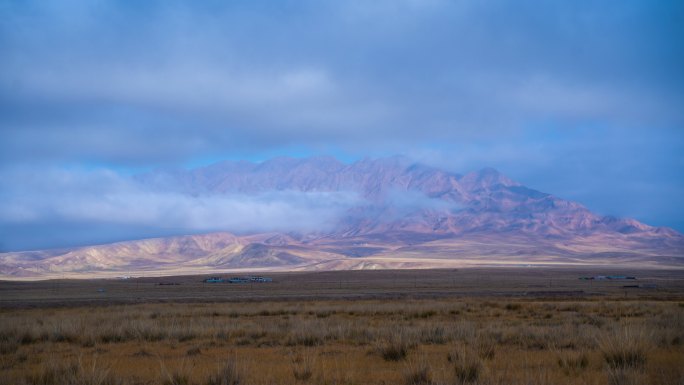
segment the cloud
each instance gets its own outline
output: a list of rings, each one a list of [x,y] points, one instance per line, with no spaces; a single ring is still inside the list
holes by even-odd
[[[215,231],[229,231],[239,233],[282,231],[325,231],[331,229],[348,209],[361,201],[355,192],[322,192],[268,191],[257,194],[207,194],[191,195],[179,191],[158,189],[136,183],[131,179],[108,170],[72,170],[54,169],[46,171],[14,169],[4,171],[0,175],[9,187],[3,189],[0,204],[0,228],[4,229],[0,242],[7,248],[24,248],[42,244],[40,230],[46,222],[57,227],[89,224],[94,227],[115,227],[121,229],[129,228],[131,232],[128,237],[140,237],[139,229],[143,228],[148,236],[158,236]],[[66,234],[61,245],[112,241],[124,239],[118,234],[103,239],[101,234]],[[15,244],[15,238],[21,240]]]
[[[419,192],[391,189],[378,201],[368,201],[357,191],[324,191],[266,190],[249,193],[211,193],[179,183],[171,174],[157,173],[153,179],[126,176],[109,169],[38,169],[31,167],[0,168],[0,178],[6,183],[0,195],[0,244],[5,250],[20,249],[49,248],[118,241],[135,238],[222,231],[244,234],[268,232],[320,232],[333,231],[348,215],[382,215],[381,220],[392,221],[423,210],[448,211],[460,208],[457,204],[439,199],[433,199]],[[43,232],[47,226],[52,228],[47,238]]]
[[[395,208],[395,215],[404,216],[423,210],[444,211],[456,211],[463,207],[458,203],[437,198],[431,198],[421,192],[408,190],[390,189],[387,193],[383,200],[385,206]]]
[[[194,5],[172,2],[128,3],[75,1],[62,4],[47,2],[5,3],[0,28],[0,46],[5,58],[0,65],[0,99],[5,106],[0,119],[3,159],[96,161],[148,165],[163,162],[183,162],[204,154],[224,154],[246,148],[253,152],[268,151],[292,144],[309,147],[336,146],[346,151],[363,152],[380,147],[390,150],[440,141],[508,140],[533,123],[574,121],[578,124],[624,125],[628,130],[658,129],[683,124],[684,81],[679,70],[684,63],[684,55],[673,38],[682,28],[667,15],[682,15],[678,7],[634,1],[616,7],[579,1],[572,4],[446,1],[306,2],[266,5],[259,2]],[[86,142],[81,146],[71,145],[80,139]]]

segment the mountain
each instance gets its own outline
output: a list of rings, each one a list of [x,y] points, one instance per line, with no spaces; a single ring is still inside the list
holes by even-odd
[[[347,165],[331,157],[296,158],[280,157],[260,163],[227,161],[191,170],[156,171],[135,176],[135,183],[153,190],[178,192],[189,196],[208,195],[254,196],[274,192],[293,192],[305,194],[341,193],[354,195],[353,203],[327,226],[317,229],[258,234],[218,233],[162,238],[59,250],[0,254],[0,275],[13,277],[37,277],[59,275],[117,274],[123,272],[205,272],[226,269],[303,269],[445,267],[471,264],[556,263],[574,264],[611,263],[680,266],[684,260],[684,236],[671,229],[648,226],[635,220],[596,215],[580,204],[526,187],[491,168],[460,175],[398,157],[365,159]]]
[[[138,176],[140,182],[162,188],[178,188],[189,194],[211,193],[215,194],[238,193],[253,194],[266,191],[330,192],[349,191],[358,192],[367,203],[351,210],[335,234],[339,236],[402,231],[437,234],[460,234],[469,232],[492,231],[497,232],[518,231],[539,235],[586,235],[598,232],[617,232],[623,234],[634,234],[666,240],[670,236],[681,240],[681,234],[669,229],[651,227],[634,220],[599,216],[592,213],[582,205],[531,189],[511,180],[492,168],[488,168],[462,175],[415,163],[399,156],[381,159],[365,159],[348,165],[330,157],[319,157],[300,159],[280,157],[257,164],[248,162],[224,162],[194,170],[171,172],[156,172]],[[407,212],[406,205],[395,201],[402,199],[425,204]]]

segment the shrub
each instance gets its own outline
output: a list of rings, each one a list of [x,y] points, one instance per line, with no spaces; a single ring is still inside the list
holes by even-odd
[[[603,354],[605,360],[610,368],[642,368],[646,364],[650,341],[647,334],[643,330],[631,328],[621,328],[613,331],[599,342],[599,347]]]
[[[478,356],[482,359],[491,359],[495,356],[497,343],[492,336],[480,334],[475,342],[475,346],[477,351]]]
[[[424,310],[413,314],[413,317],[416,318],[420,318],[425,319],[430,318],[436,315],[437,313],[436,311],[432,310]]]
[[[315,346],[320,345],[324,342],[319,336],[311,334],[305,334],[297,333],[289,336],[286,342],[286,346],[293,346],[297,345],[306,346]]]
[[[406,357],[407,353],[407,346],[404,342],[400,341],[388,341],[380,346],[379,349],[380,354],[384,360],[389,361],[398,361],[402,360]]]
[[[19,342],[13,339],[8,339],[4,340],[0,340],[0,355],[9,354],[15,353],[19,348]]]
[[[406,385],[426,385],[432,383],[432,377],[430,367],[425,359],[421,359],[420,361],[416,362],[409,363],[407,367],[404,372],[404,381]]]
[[[201,353],[201,349],[198,347],[194,347],[187,350],[186,353],[187,356],[191,356],[200,355]]]
[[[479,359],[478,355],[471,351],[464,348],[452,350],[447,356],[448,361],[452,363],[454,368],[454,372],[457,382],[462,384],[469,383],[473,383],[477,381],[482,371],[482,364]]]
[[[35,374],[29,375],[26,379],[26,383],[30,385],[47,385],[67,383],[70,379],[75,377],[78,370],[76,363],[72,362],[67,364],[58,362],[55,360],[46,361]]]
[[[304,346],[314,346],[323,345],[325,338],[325,328],[318,322],[307,322],[305,323],[300,323],[290,331],[285,343],[288,346],[295,346],[299,345]]]
[[[32,333],[28,331],[24,331],[21,335],[19,339],[21,344],[24,345],[30,344],[36,341],[35,337]]]
[[[92,364],[87,367],[85,367],[80,357],[77,361],[63,362],[54,359],[44,362],[37,373],[31,375],[26,379],[26,383],[30,385],[62,385],[66,384],[83,385],[114,385],[120,383],[112,377],[108,368],[103,368],[98,365],[97,360],[93,360]]]
[[[162,383],[165,385],[187,385],[191,384],[190,377],[188,374],[179,372],[175,372],[171,374],[169,374],[167,379]]]
[[[187,385],[191,384],[191,368],[186,360],[182,360],[179,364],[175,365],[172,372],[168,371],[163,361],[160,360],[161,373],[163,380],[163,385]]]
[[[415,346],[415,343],[417,336],[411,333],[414,330],[406,329],[400,329],[402,330],[385,333],[376,341],[377,351],[386,361],[399,361],[404,359],[407,355],[409,348]]]
[[[589,361],[588,355],[584,352],[562,351],[557,353],[557,362],[559,366],[566,374],[575,373],[588,367]]]
[[[293,355],[291,361],[293,377],[298,381],[306,382],[312,377],[313,373],[313,369],[316,363],[316,359],[315,352],[308,350],[296,356]]]
[[[236,363],[234,359],[228,359],[220,366],[215,374],[210,375],[205,385],[239,385],[242,381],[242,377],[237,367]]]
[[[645,375],[638,370],[626,368],[609,368],[607,369],[608,385],[640,385],[646,383]]]
[[[447,336],[444,327],[440,326],[436,326],[426,329],[422,329],[421,332],[420,339],[422,343],[431,344],[445,344],[447,341]]]

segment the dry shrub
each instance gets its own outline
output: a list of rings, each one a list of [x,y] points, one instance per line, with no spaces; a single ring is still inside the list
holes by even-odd
[[[79,368],[77,362],[62,362],[56,359],[50,359],[49,361],[43,362],[37,373],[29,375],[26,379],[26,383],[30,385],[58,385],[70,383],[76,378],[78,377]]]
[[[466,349],[464,346],[459,349],[452,349],[447,356],[448,361],[452,363],[457,383],[461,384],[474,383],[478,380],[483,370],[483,366],[478,356],[478,354],[471,349]]]
[[[148,323],[137,322],[132,324],[130,330],[125,334],[129,338],[134,338],[140,341],[154,342],[163,340],[167,338],[167,331],[163,326],[156,323],[152,324]]]
[[[409,361],[404,372],[404,381],[406,385],[428,385],[432,383],[432,378],[431,369],[425,357],[422,357],[421,359],[414,361]]]
[[[175,371],[167,375],[167,379],[162,383],[165,385],[191,385],[191,376],[185,373],[179,371]]]
[[[305,333],[298,333],[289,336],[286,342],[286,346],[294,346],[298,345],[305,346],[315,346],[322,345],[324,341],[317,335],[313,334]]]
[[[507,344],[521,348],[531,350],[546,350],[552,342],[557,338],[557,334],[546,327],[538,325],[527,325],[529,326],[510,327],[506,329],[501,342]]]
[[[239,385],[242,381],[242,376],[239,371],[235,360],[231,358],[226,360],[223,364],[219,366],[217,372],[209,376],[207,380],[206,385]]]
[[[144,349],[141,349],[131,355],[134,357],[151,357],[152,355],[151,353]]]
[[[413,334],[409,335],[409,330],[401,329],[402,330],[384,333],[384,339],[376,340],[377,352],[387,361],[400,361],[406,358],[409,348],[415,346],[415,337]]]
[[[161,371],[161,376],[163,379],[163,385],[187,385],[191,384],[192,372],[191,367],[187,360],[183,359],[180,363],[174,367],[172,371],[167,370],[166,366],[164,365],[163,361],[160,361]]]
[[[62,322],[55,324],[50,334],[49,339],[54,342],[61,342],[74,343],[78,341],[81,335],[83,328],[75,322],[62,321]]]
[[[31,344],[38,341],[39,339],[34,334],[32,330],[24,330],[21,334],[19,338],[19,340],[22,345],[26,345]]]
[[[452,331],[454,339],[461,342],[469,342],[475,339],[477,335],[476,327],[474,322],[464,320],[460,320],[454,324]]]
[[[566,374],[577,373],[587,368],[589,364],[589,358],[586,352],[582,351],[577,351],[563,350],[556,352],[557,360],[558,365]]]
[[[285,344],[288,346],[295,346],[299,345],[304,346],[315,346],[322,345],[325,341],[325,331],[327,330],[326,325],[319,322],[301,322],[291,329]]]
[[[421,329],[420,340],[421,342],[427,344],[444,344],[448,341],[447,334],[444,327],[439,325]]]
[[[20,343],[14,331],[0,331],[0,355],[8,354],[12,354],[16,352],[19,348]]]
[[[367,325],[363,324],[358,321],[354,321],[347,324],[344,331],[344,335],[347,340],[356,344],[360,345],[369,344],[373,342],[377,337],[375,332],[367,327]]]
[[[642,370],[627,368],[617,368],[609,367],[607,369],[608,385],[640,385],[648,383]]]
[[[195,346],[187,350],[186,353],[187,356],[194,356],[199,355],[201,354],[201,350],[200,347]]]
[[[314,368],[316,365],[316,352],[312,350],[306,350],[301,353],[296,355],[292,354],[291,357],[292,357],[291,361],[292,369],[293,376],[297,381],[306,382],[313,376]]]
[[[91,365],[84,365],[80,356],[78,360],[67,362],[61,361],[55,358],[43,362],[37,373],[31,375],[26,378],[26,383],[30,385],[62,385],[66,384],[73,385],[115,385],[121,383],[111,376],[109,368],[99,366],[96,358],[92,361]]]
[[[490,335],[485,335],[481,333],[478,336],[474,344],[478,355],[481,359],[486,360],[493,359],[496,353],[497,341]]]
[[[618,369],[625,368],[643,368],[646,364],[648,352],[650,350],[651,342],[650,334],[641,329],[632,327],[622,327],[613,330],[599,342],[599,347],[609,367]]]
[[[135,335],[130,330],[126,329],[121,325],[108,325],[100,331],[98,336],[99,342],[104,343],[116,343],[125,342],[134,339]]]
[[[406,317],[409,318],[418,318],[427,319],[437,315],[436,311],[429,309],[431,310],[424,310],[416,312]]]
[[[378,350],[383,359],[387,361],[398,361],[403,360],[406,356],[408,351],[408,347],[406,343],[401,340],[391,340],[383,343],[379,346]]]

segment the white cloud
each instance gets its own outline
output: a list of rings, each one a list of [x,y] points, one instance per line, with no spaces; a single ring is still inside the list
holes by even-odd
[[[3,190],[3,198],[0,202],[0,223],[11,224],[33,224],[63,222],[96,223],[154,227],[162,233],[165,228],[192,232],[199,231],[265,232],[270,231],[322,231],[330,228],[347,209],[359,202],[357,194],[350,192],[309,192],[287,191],[268,192],[252,195],[236,194],[214,195],[192,195],[171,191],[166,192],[144,187],[110,171],[75,171],[53,170],[37,173],[33,169],[29,176],[18,170],[2,174],[3,179],[12,187]]]

